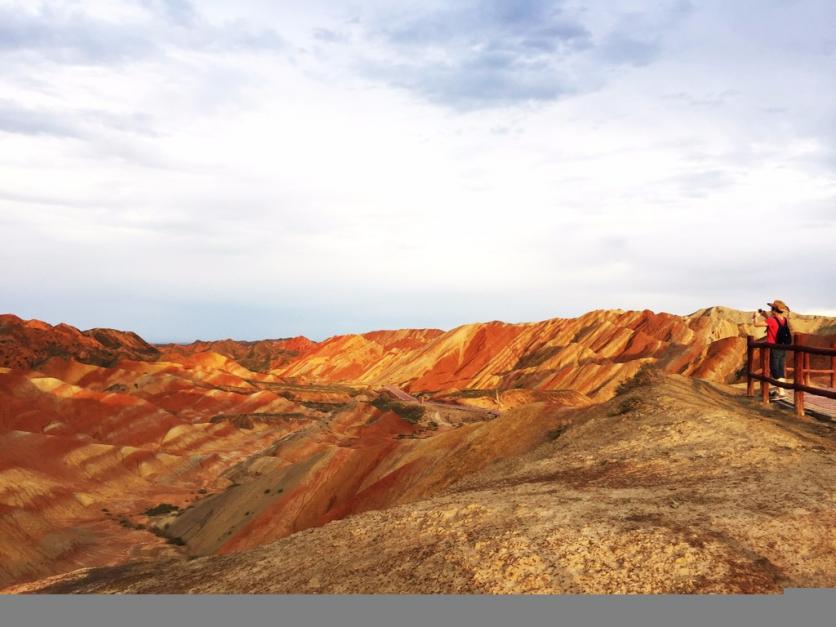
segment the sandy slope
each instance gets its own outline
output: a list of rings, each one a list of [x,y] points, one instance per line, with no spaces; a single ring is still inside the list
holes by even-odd
[[[379,511],[370,511],[298,533],[258,549],[190,560],[142,561],[109,569],[81,571],[22,589],[58,592],[357,592],[540,593],[777,592],[786,587],[833,587],[836,583],[836,438],[833,425],[799,420],[778,410],[765,409],[729,388],[676,376],[646,382],[602,405],[579,410],[572,425],[529,454],[509,459],[467,476],[434,498]]]

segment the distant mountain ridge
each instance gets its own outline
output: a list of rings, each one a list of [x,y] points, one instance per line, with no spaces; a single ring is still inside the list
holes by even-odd
[[[395,384],[413,393],[453,391],[460,389],[507,390],[521,388],[539,390],[573,389],[601,401],[610,397],[620,382],[633,375],[644,363],[651,363],[668,372],[723,382],[734,380],[743,364],[746,335],[761,336],[764,329],[752,326],[752,314],[722,307],[710,307],[686,316],[646,311],[597,310],[569,320],[559,318],[533,323],[510,324],[496,321],[463,325],[446,332],[398,331],[338,336],[317,344],[287,364],[271,371],[276,376],[301,382],[322,381],[371,385]],[[828,334],[836,333],[836,318],[797,315],[792,317],[793,329],[799,333]],[[394,337],[410,338],[409,344],[386,344]]]
[[[2,314],[0,318],[0,367],[23,369],[33,368],[54,357],[71,358],[83,363],[101,366],[112,366],[117,360],[126,358],[147,361],[157,360],[161,352],[135,333],[103,328],[96,328],[84,331],[64,323],[53,326],[38,320],[24,320],[12,314]]]
[[[121,359],[152,361],[208,352],[222,354],[254,372],[268,373],[289,381],[376,385],[395,384],[414,393],[474,389],[505,390],[522,388],[543,390],[574,389],[600,401],[610,397],[619,383],[634,374],[643,363],[652,363],[670,373],[682,374],[722,382],[733,381],[742,365],[746,334],[762,335],[763,330],[751,326],[751,313],[718,306],[702,309],[687,316],[645,311],[595,310],[574,318],[557,318],[540,322],[511,324],[497,321],[466,324],[445,332],[438,329],[402,329],[333,336],[319,343],[304,337],[254,341],[222,340],[152,346],[134,333],[109,329],[79,330],[65,324],[53,326],[37,321],[24,321],[13,315],[0,316],[0,367],[32,368],[52,357],[72,358],[82,363],[109,366]],[[795,332],[826,335],[836,333],[836,318],[794,314],[791,319]]]
[[[154,345],[160,350],[164,356],[185,355],[203,352],[215,352],[233,359],[250,370],[258,372],[266,372],[284,365],[313,347],[317,343],[303,336],[293,338],[269,339],[250,341],[243,341],[230,339],[206,341],[199,340],[188,344],[167,343]]]

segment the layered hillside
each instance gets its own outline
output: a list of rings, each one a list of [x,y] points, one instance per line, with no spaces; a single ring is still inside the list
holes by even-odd
[[[256,342],[198,342],[188,345],[162,345],[158,347],[176,359],[208,349],[230,357],[254,371],[268,372],[286,381],[305,383],[335,383],[364,386],[396,385],[415,394],[454,393],[463,390],[480,390],[485,397],[510,390],[551,390],[572,389],[598,400],[607,400],[620,383],[634,374],[643,363],[651,363],[670,373],[690,375],[719,382],[734,381],[742,368],[746,335],[763,336],[763,329],[752,326],[752,313],[712,306],[685,317],[648,311],[600,310],[572,319],[554,319],[538,323],[512,324],[497,322],[467,324],[447,332],[435,329],[412,329],[337,336],[318,343],[302,338]],[[832,336],[826,343],[836,339],[836,320],[827,317],[792,314],[791,323],[796,333]]]
[[[84,565],[119,562],[138,551],[172,549],[131,517],[164,501],[184,506],[208,488],[229,484],[221,476],[228,468],[297,429],[298,422],[278,418],[268,425],[256,424],[243,430],[227,421],[212,421],[212,416],[229,412],[265,412],[278,416],[296,411],[299,405],[270,391],[262,390],[226,371],[206,368],[187,368],[174,363],[122,361],[116,367],[106,368],[53,358],[36,371],[0,369],[0,583],[42,576]]]
[[[716,381],[733,380],[742,363],[751,314],[714,307],[685,317],[645,312],[597,311],[578,318],[527,324],[471,324],[446,332],[430,329],[387,331],[334,337],[318,344],[302,338],[256,342],[226,341],[154,347],[132,333],[102,329],[87,331],[4,315],[0,322],[0,444],[0,588],[83,567],[119,564],[131,559],[176,559],[241,552],[343,519],[431,499],[496,462],[521,456],[557,436],[595,403],[607,400],[644,365]],[[834,319],[795,316],[795,331],[834,332]]]
[[[244,552],[189,560],[146,559],[114,568],[80,571],[17,591],[123,593],[775,593],[787,587],[833,587],[836,583],[836,435],[834,426],[803,421],[739,397],[735,390],[674,375],[666,377],[641,376],[638,384],[607,403],[580,410],[542,446],[459,478],[434,498],[356,515],[291,535],[283,540]]]
[[[581,394],[560,394],[497,419],[496,413],[454,405],[396,400],[390,394],[343,386],[286,384],[262,373],[253,372],[217,353],[192,353],[175,362],[123,360],[108,368],[60,358],[49,359],[36,370],[0,369],[0,587],[82,567],[118,563],[141,556],[222,554],[258,545],[357,512],[413,500],[434,493],[466,473],[539,444],[559,424],[563,408],[589,403]]]
[[[496,322],[464,325],[445,333],[437,332],[414,338],[413,344],[393,347],[380,340],[386,333],[344,336],[321,343],[283,367],[271,371],[277,376],[302,381],[326,381],[373,385],[395,384],[413,393],[451,392],[466,389],[501,391],[515,389],[543,390],[572,389],[598,400],[608,400],[619,383],[632,376],[643,363],[652,363],[670,373],[692,375],[720,382],[734,381],[743,365],[746,335],[763,336],[763,330],[752,326],[752,314],[715,306],[684,317],[648,311],[594,311],[574,319],[555,319],[537,323],[515,324]],[[793,315],[793,330],[806,333],[836,333],[836,322],[830,317]]]
[[[36,320],[25,321],[11,314],[1,314],[0,319],[0,367],[20,369],[34,368],[52,357],[72,358],[82,363],[106,366],[121,358],[140,360],[156,360],[160,352],[134,333],[107,329],[92,329],[83,332],[67,324],[52,325]]]
[[[250,341],[237,341],[232,339],[212,341],[196,341],[189,344],[159,344],[155,347],[162,352],[162,359],[168,359],[172,358],[176,361],[182,357],[197,353],[216,353],[229,357],[248,369],[255,372],[267,372],[284,366],[312,348],[316,343],[304,337]]]

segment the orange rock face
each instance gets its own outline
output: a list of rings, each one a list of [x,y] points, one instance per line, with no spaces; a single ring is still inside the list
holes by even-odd
[[[169,344],[156,345],[163,354],[163,359],[171,358],[176,362],[180,357],[196,353],[210,352],[219,354],[229,357],[251,371],[264,372],[281,367],[303,354],[317,344],[303,336],[285,339],[250,341],[223,340],[213,341],[197,341],[187,345]]]
[[[195,560],[148,558],[115,567],[80,571],[16,589],[49,593],[402,594],[773,594],[792,588],[833,588],[836,583],[836,504],[832,498],[836,475],[836,425],[799,419],[790,412],[768,410],[730,386],[647,370],[610,401],[567,412],[568,423],[558,426],[541,446],[474,472],[472,462],[484,455],[502,456],[508,449],[492,448],[528,434],[521,425],[537,423],[539,416],[511,411],[473,433],[456,448],[432,443],[408,451],[400,466],[367,486],[379,500],[363,502],[371,509],[246,550],[226,551]],[[440,480],[444,466],[463,476],[438,494],[392,507],[386,506],[430,475]],[[242,541],[270,528],[257,519]],[[421,456],[437,456],[432,468],[420,464]],[[492,437],[486,432],[510,429],[504,438]],[[449,466],[450,457],[463,458],[462,466]],[[250,512],[262,518],[267,509]]]
[[[237,552],[354,514],[429,498],[471,473],[530,450],[556,436],[571,410],[611,398],[620,384],[649,362],[669,372],[722,381],[733,380],[741,366],[751,316],[714,307],[685,317],[650,312],[594,311],[580,317],[524,324],[489,323],[465,325],[447,332],[433,329],[386,331],[338,336],[319,343],[302,338],[253,342],[222,341],[153,347],[133,333],[103,329],[81,330],[0,315],[0,587],[86,566],[117,564],[127,559]],[[794,330],[813,333],[834,329],[832,319],[794,317]]]
[[[52,357],[71,357],[80,362],[101,365],[110,365],[120,358],[129,358],[141,360],[153,360],[159,356],[159,351],[134,333],[105,329],[93,329],[82,332],[66,323],[53,326],[37,320],[25,321],[11,314],[2,314],[0,318],[0,367],[23,369],[35,367]]]
[[[142,551],[173,550],[165,542],[142,528],[143,523],[134,519],[145,509],[164,501],[184,506],[196,497],[196,491],[212,486],[229,466],[259,451],[299,426],[288,420],[242,430],[225,421],[211,422],[211,416],[227,412],[289,412],[297,405],[264,389],[245,395],[194,382],[195,373],[173,364],[124,361],[114,368],[104,368],[63,360],[46,363],[47,372],[0,369],[0,583],[39,576],[87,564],[116,562]]]
[[[312,347],[289,363],[271,371],[275,376],[308,382],[323,381],[371,385],[396,384],[413,393],[480,389],[503,390],[518,388],[545,390],[572,389],[599,401],[609,399],[620,382],[632,376],[643,363],[652,363],[671,373],[692,375],[720,382],[732,381],[743,366],[745,335],[762,336],[763,331],[752,326],[751,314],[715,307],[684,316],[647,311],[594,311],[574,319],[555,319],[537,323],[509,324],[498,322],[465,325],[449,331],[379,332],[371,334],[337,337]],[[812,316],[792,316],[793,329],[809,333],[834,332],[833,319]],[[410,342],[393,347],[395,340],[411,332]]]

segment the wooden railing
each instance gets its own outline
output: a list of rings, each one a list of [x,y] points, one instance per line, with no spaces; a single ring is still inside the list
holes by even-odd
[[[784,345],[760,341],[756,342],[752,336],[747,336],[747,396],[754,396],[754,379],[761,381],[761,398],[764,403],[769,403],[769,384],[794,391],[795,415],[804,416],[804,393],[836,399],[836,390],[810,386],[810,375],[830,375],[830,388],[836,388],[836,342],[831,343],[830,348],[797,343],[800,335],[796,334],[796,344]],[[770,370],[770,352],[773,348],[793,352],[793,365],[785,369],[792,372],[792,383],[785,383],[772,378]],[[831,368],[827,369],[811,369],[811,355],[829,356]],[[753,372],[754,352],[757,348],[760,353],[760,373]]]

